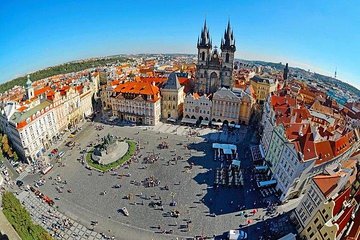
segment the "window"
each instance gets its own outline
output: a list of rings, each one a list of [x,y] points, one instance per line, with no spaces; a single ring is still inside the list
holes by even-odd
[[[319,220],[317,217],[314,222],[316,224]]]
[[[310,232],[311,230],[311,225],[307,230],[307,232]]]
[[[314,235],[314,233],[311,233],[310,236],[311,239]]]

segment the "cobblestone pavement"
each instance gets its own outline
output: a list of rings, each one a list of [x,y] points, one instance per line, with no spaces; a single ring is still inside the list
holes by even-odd
[[[253,224],[260,223],[264,212],[261,205],[254,206],[254,202],[260,202],[259,194],[249,182],[250,176],[246,175],[245,188],[228,187],[215,189],[213,185],[215,175],[213,170],[221,166],[221,162],[213,160],[212,142],[233,142],[238,144],[239,160],[246,162],[245,167],[250,167],[249,151],[248,146],[253,133],[243,126],[236,134],[221,130],[206,128],[202,129],[162,123],[154,127],[142,126],[111,126],[99,123],[94,124],[86,123],[81,131],[72,140],[81,146],[70,149],[63,145],[59,147],[60,151],[65,151],[64,164],[55,164],[54,169],[45,176],[46,183],[40,187],[40,191],[54,199],[56,197],[61,200],[55,202],[60,212],[85,226],[90,227],[90,222],[94,220],[99,222],[94,231],[115,235],[117,239],[131,240],[154,239],[187,239],[198,235],[209,236],[220,235],[230,229],[238,229],[239,225],[244,226],[250,218]],[[86,169],[77,159],[81,156],[80,149],[84,149],[89,142],[93,142],[109,133],[121,137],[133,139],[139,143],[141,148],[137,156],[137,161],[128,166],[123,166],[115,171],[103,174]],[[153,188],[144,186],[143,181],[152,175],[161,183]],[[144,164],[142,159],[150,154],[159,155],[159,160],[151,164]],[[248,213],[257,207],[258,211],[255,215],[246,216],[239,214],[239,210],[243,205]],[[30,175],[23,179],[26,184],[32,185],[39,175]],[[168,143],[170,149],[158,149],[158,145],[164,141]],[[130,214],[127,218],[118,210],[125,206]],[[180,212],[180,218],[169,217],[169,213],[176,210]],[[155,202],[162,201],[164,207],[156,206],[151,208],[151,202]],[[68,184],[59,184],[55,182],[57,175]],[[249,239],[258,239],[257,231],[253,231]],[[100,131],[95,131],[95,125],[103,125],[104,129]],[[60,194],[55,187],[62,187],[64,191]],[[169,205],[173,199],[177,202],[176,206]],[[171,231],[172,234],[159,234],[164,231]],[[185,228],[188,221],[192,221],[189,228]],[[177,161],[173,161],[174,157],[182,157]],[[130,193],[133,198],[125,199]],[[67,189],[72,189],[72,193],[68,193]],[[168,186],[168,190],[164,190],[164,186]],[[120,188],[113,187],[121,184]]]
[[[51,235],[57,239],[61,239],[92,240],[97,240],[104,239],[101,234],[91,230],[75,221],[69,218],[52,207],[40,200],[34,193],[30,192],[22,191],[17,197],[23,204],[26,209],[28,210],[34,221],[48,231]],[[67,221],[68,226],[65,226],[63,221]]]

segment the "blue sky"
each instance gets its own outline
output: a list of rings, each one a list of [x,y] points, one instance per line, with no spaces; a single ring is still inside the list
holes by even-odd
[[[287,63],[331,76],[337,67],[339,78],[360,88],[360,13],[360,2],[351,0],[342,1],[322,0],[310,1],[306,0],[298,1],[253,1],[249,0],[205,1],[140,1],[101,1],[89,0],[85,1],[49,0],[2,0],[0,4],[0,83],[31,71],[77,59],[123,53],[196,53],[196,41],[206,17],[214,45],[219,45],[229,17],[233,27],[237,45],[236,57],[253,60],[262,60]]]

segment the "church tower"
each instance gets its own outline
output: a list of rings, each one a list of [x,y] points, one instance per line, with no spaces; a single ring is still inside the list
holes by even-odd
[[[221,47],[220,45],[221,51],[222,64],[221,81],[221,86],[224,87],[228,88],[232,88],[233,83],[232,82],[232,76],[234,61],[234,54],[236,50],[235,41],[235,40],[232,29],[231,28],[230,21],[228,21],[227,29],[225,30],[224,35],[224,36],[221,41]]]
[[[197,65],[196,80],[197,78],[196,85],[196,89],[195,90],[200,93],[207,93],[208,83],[208,65],[211,57],[212,41],[211,42],[209,31],[207,27],[206,21],[205,19],[204,25],[197,43],[198,53],[198,60]]]
[[[30,75],[27,75],[27,81],[25,87],[27,99],[30,99],[34,97],[34,89],[32,85],[32,81],[30,79]]]
[[[201,32],[200,39],[198,38],[197,46],[198,50],[198,64],[201,65],[206,65],[209,59],[212,46],[209,31],[206,24],[206,20],[205,19],[204,26]]]
[[[288,67],[288,63],[286,63],[286,65],[283,71],[283,80],[287,80],[288,78],[289,68]]]

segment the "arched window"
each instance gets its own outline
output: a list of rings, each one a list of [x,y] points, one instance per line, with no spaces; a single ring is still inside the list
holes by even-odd
[[[229,53],[226,53],[226,61],[225,59],[226,63],[229,63]]]
[[[203,52],[202,51],[201,56],[202,61],[205,61],[205,52]]]

